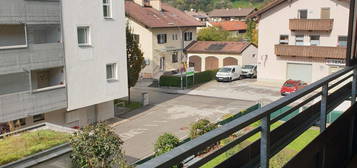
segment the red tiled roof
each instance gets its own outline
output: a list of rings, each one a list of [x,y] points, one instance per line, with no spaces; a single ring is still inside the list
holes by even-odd
[[[233,31],[246,30],[247,28],[247,26],[245,22],[239,21],[225,21],[221,22],[211,22],[209,23],[216,27],[220,27],[225,30],[229,31]]]
[[[204,25],[190,16],[179,10],[165,3],[161,3],[161,5],[162,11],[159,11],[153,8],[149,7],[144,7],[139,5],[132,1],[125,1],[125,7],[126,15],[130,18],[139,23],[149,28],[159,28],[182,27],[197,27],[204,26]]]
[[[251,45],[251,43],[245,42],[235,42],[215,41],[197,41],[195,42],[194,42],[186,48],[187,53],[212,53],[231,54],[241,54],[247,47]]]
[[[215,9],[210,12],[209,11],[209,16],[212,17],[245,17],[247,16],[255,10],[254,8],[234,8],[230,9]]]

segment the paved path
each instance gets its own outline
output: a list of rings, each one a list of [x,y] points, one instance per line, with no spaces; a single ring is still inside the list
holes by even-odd
[[[232,113],[234,114],[255,104],[255,102],[249,101],[242,101],[230,99],[214,98],[210,97],[174,94],[170,94],[149,90],[137,89],[133,89],[132,94],[133,99],[136,99],[140,100],[140,94],[144,91],[148,91],[149,93],[152,105],[148,107],[134,111],[126,116],[124,116],[125,120],[115,124],[114,129],[124,141],[124,148],[129,162],[133,162],[139,159],[141,159],[153,153],[154,144],[158,136],[159,136],[166,132],[172,133],[176,135],[180,138],[185,138],[188,133],[188,128],[191,123],[199,119],[208,119],[214,122],[221,120],[224,114]]]

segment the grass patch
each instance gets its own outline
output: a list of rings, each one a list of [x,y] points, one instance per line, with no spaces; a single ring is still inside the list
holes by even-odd
[[[120,107],[125,107],[129,109],[129,111],[131,111],[142,107],[142,103],[138,102],[132,101],[130,103],[126,100],[117,100],[116,99],[115,104]]]
[[[297,138],[285,148],[280,152],[270,159],[271,167],[274,168],[282,167],[288,161],[300,151],[307,145],[315,138],[319,135],[319,130],[317,129],[310,128]],[[259,139],[260,137],[260,133],[257,133],[240,144],[236,146],[224,153],[215,158],[204,165],[200,167],[203,168],[211,168],[216,166],[221,163],[253,142]],[[271,126],[271,130],[273,130],[283,124],[282,122],[277,122],[272,125]],[[260,125],[260,122],[256,122],[251,125],[251,127],[256,127]],[[222,144],[226,144],[229,142],[225,142]]]
[[[56,146],[68,142],[71,135],[67,133],[57,132],[50,130],[37,130],[39,131],[27,132],[16,135],[10,136],[0,140],[0,165],[12,162],[22,158],[39,152]]]

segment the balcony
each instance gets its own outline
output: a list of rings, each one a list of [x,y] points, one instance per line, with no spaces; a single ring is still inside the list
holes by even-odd
[[[62,43],[46,43],[44,44],[32,44],[28,46],[28,48],[0,50],[0,74],[14,73],[28,71],[31,69],[41,69],[45,68],[54,67],[64,66],[64,51]]]
[[[347,51],[346,47],[334,47],[314,46],[306,46],[286,45],[282,45],[278,44],[280,45],[275,45],[275,54],[278,56],[285,56],[298,57],[319,58],[343,59],[347,58],[346,57],[346,51]]]
[[[35,115],[45,113],[56,110],[65,109],[67,106],[66,88],[63,85],[62,87],[52,88],[45,91],[34,92],[28,91],[11,94],[5,95],[0,95],[0,123],[9,121],[17,119]]]
[[[290,19],[289,24],[289,29],[292,31],[332,31],[333,27],[333,24],[334,20],[332,19]]]
[[[4,0],[0,0],[0,24],[16,24],[21,23],[32,24],[36,24],[40,23],[45,24],[56,24],[60,23],[61,8],[59,0]]]
[[[318,125],[321,134],[288,162],[285,167],[299,168],[304,167],[321,167],[317,165],[328,165],[331,167],[342,167],[346,166],[352,157],[352,149],[355,147],[352,142],[356,140],[353,135],[355,130],[354,119],[357,108],[356,100],[357,82],[357,67],[348,67],[336,73],[322,79],[292,94],[234,120],[202,136],[185,143],[164,154],[137,166],[137,168],[166,168],[175,165],[183,165],[183,167],[199,167],[212,160],[218,156],[238,145],[258,133],[261,135],[259,139],[251,143],[222,162],[218,164],[215,168],[247,167],[255,167],[268,168],[270,162],[273,157],[306,131],[314,125]],[[224,139],[239,131],[246,130],[247,127],[261,120],[260,126],[251,129],[238,136],[231,142],[202,156],[196,154],[208,147],[218,143]],[[340,117],[330,125],[326,124],[326,116],[343,102],[350,102],[352,103]],[[272,124],[289,115],[303,106],[304,110],[294,116],[275,129],[271,129]],[[291,109],[283,110],[284,112],[278,116],[272,117],[272,113],[287,106],[293,107]]]

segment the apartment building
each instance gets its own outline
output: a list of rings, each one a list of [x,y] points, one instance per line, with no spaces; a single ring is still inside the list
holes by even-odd
[[[283,82],[288,79],[301,80],[310,83],[318,80],[340,69],[345,66],[346,51],[348,30],[348,19],[345,17],[349,15],[349,1],[347,0],[286,0],[274,0],[256,12],[249,16],[251,18],[255,17],[259,20],[258,76],[258,80],[266,81]]]
[[[183,68],[187,58],[182,50],[193,41],[197,40],[197,27],[204,26],[204,24],[194,18],[175,8],[165,3],[163,3],[159,0],[135,0],[133,1],[125,1],[125,9],[128,22],[139,43],[144,54],[146,66],[141,73],[142,78],[159,78],[164,72],[178,71]]]
[[[108,119],[114,117],[114,109],[113,100],[119,98],[127,96],[127,82],[125,44],[125,25],[124,2],[108,0],[100,1],[45,0],[0,0],[0,127],[10,122],[18,123],[22,126],[28,126],[44,121],[71,127],[80,127],[94,122]]]

